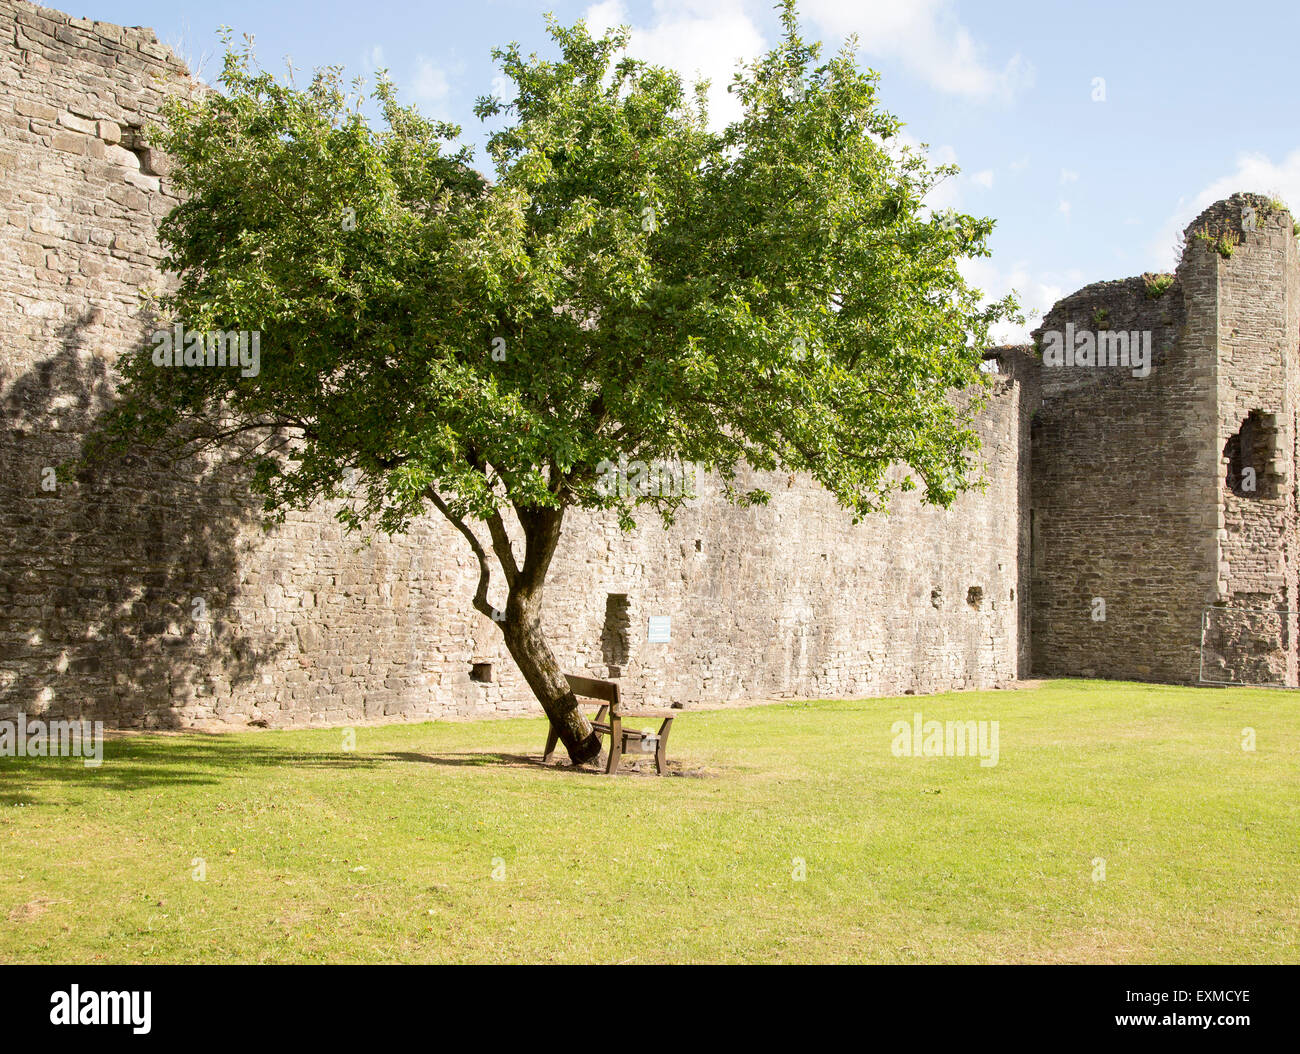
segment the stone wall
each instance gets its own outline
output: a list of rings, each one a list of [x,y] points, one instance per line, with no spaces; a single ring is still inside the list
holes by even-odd
[[[890,513],[854,526],[828,493],[796,477],[767,477],[761,482],[774,495],[769,506],[743,510],[727,507],[716,496],[716,482],[707,479],[698,506],[685,512],[668,532],[649,523],[627,538],[611,523],[576,518],[558,556],[554,571],[563,587],[548,594],[549,626],[577,667],[604,675],[607,662],[600,645],[608,595],[629,596],[631,656],[621,672],[634,696],[664,702],[779,696],[838,697],[1008,685],[1019,675],[1019,474],[1021,466],[1019,386],[1005,382],[979,421],[988,489],[963,495],[950,511],[922,507],[913,495],[898,496]],[[646,641],[650,615],[670,615],[673,639],[667,645]]]
[[[1031,571],[1033,667],[1035,673],[1184,681],[1197,662],[1200,615],[1212,588],[1213,345],[1200,340],[1201,276],[1182,269],[1175,284],[1156,299],[1148,296],[1141,278],[1090,286],[1057,303],[1034,336],[1041,342],[1050,330],[1150,332],[1152,359],[1150,375],[1141,378],[1122,366],[1042,366],[1040,403],[1032,423]]]
[[[103,477],[50,488],[48,470],[76,453],[81,438],[111,401],[116,357],[146,336],[141,292],[161,285],[155,223],[173,205],[165,160],[148,147],[146,128],[165,95],[195,90],[182,65],[147,31],[89,22],[13,0],[0,0],[0,549],[0,709],[96,716],[125,727],[319,723],[529,711],[536,708],[491,624],[469,606],[477,573],[460,536],[438,518],[421,521],[399,539],[345,537],[324,505],[264,534],[236,474],[219,459],[172,466],[141,455]],[[802,478],[770,477],[771,505],[744,511],[721,504],[712,483],[670,531],[649,523],[629,537],[607,520],[571,516],[547,593],[546,625],[564,666],[604,677],[616,666],[632,698],[687,705],[744,696],[848,696],[1008,684],[1023,672],[1023,492],[1028,486],[1020,383],[1002,381],[980,423],[989,485],[942,513],[903,494],[892,513],[854,526],[828,495]],[[670,642],[647,641],[650,615],[671,617]],[[475,663],[492,678],[471,680]]]
[[[1189,225],[1174,284],[1158,296],[1143,278],[1092,285],[1057,303],[1034,335],[1041,344],[1051,329],[1151,331],[1154,360],[1149,377],[1135,377],[1129,369],[1096,366],[1041,368],[1032,433],[1032,665],[1035,673],[1193,682],[1200,680],[1296,684],[1296,608],[1295,409],[1298,318],[1296,248],[1291,216],[1257,195],[1237,195],[1213,205]],[[1245,466],[1256,473],[1247,492],[1233,475]],[[1245,207],[1256,209],[1254,229],[1242,229]],[[1203,630],[1208,669],[1201,671]]]
[[[1202,237],[1192,246],[1212,258],[1219,274],[1218,344],[1219,349],[1217,439],[1221,458],[1218,512],[1218,581],[1210,628],[1227,639],[1216,649],[1226,657],[1215,679],[1285,685],[1297,684],[1296,609],[1297,573],[1295,479],[1297,340],[1296,242],[1291,215],[1256,195],[1236,195],[1209,208],[1192,227],[1195,231],[1236,244],[1227,256]]]

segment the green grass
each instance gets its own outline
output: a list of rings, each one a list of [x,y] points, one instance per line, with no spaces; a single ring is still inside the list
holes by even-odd
[[[671,743],[683,775],[607,777],[536,765],[545,727],[539,719],[358,728],[356,752],[342,753],[340,729],[111,739],[102,768],[86,769],[78,760],[0,759],[0,962],[450,961],[1293,962],[1300,958],[1300,698],[1295,693],[1064,681],[1018,691],[776,705],[682,715]],[[926,718],[1000,721],[1000,760],[894,757],[890,725],[920,710]],[[206,882],[192,879],[193,858],[206,861]],[[1245,727],[1256,730],[1257,750],[1242,750]],[[1105,859],[1105,880],[1093,881],[1094,858]],[[806,860],[806,880],[794,880],[795,858]]]

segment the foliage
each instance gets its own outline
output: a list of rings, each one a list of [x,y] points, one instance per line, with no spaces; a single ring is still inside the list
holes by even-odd
[[[720,473],[734,501],[765,501],[765,493],[734,486],[740,466],[808,472],[860,517],[898,486],[889,466],[908,464],[931,502],[946,505],[971,482],[982,356],[990,324],[1016,314],[1011,298],[986,308],[958,272],[961,260],[986,255],[991,220],[929,214],[924,196],[951,171],[898,144],[899,121],[879,108],[876,74],[858,69],[851,44],[829,59],[800,37],[793,3],[785,4],[783,41],[733,80],[745,116],[720,132],[708,130],[702,86],[688,93],[677,73],[623,56],[625,28],[594,39],[585,26],[547,23],[558,57],[524,56],[515,44],[494,52],[517,94],[479,100],[479,116],[506,122],[489,140],[494,179],[474,172],[455,126],[421,117],[383,78],[373,92],[384,122],[374,128],[337,67],[320,70],[302,90],[255,68],[250,46],[228,47],[218,91],[169,105],[159,143],[173,158],[184,200],[160,229],[178,284],[157,302],[159,326],[261,333],[261,370],[253,377],[232,369],[157,367],[147,346],[124,364],[124,400],[102,436],[100,449],[181,434],[187,451],[251,435],[259,446],[256,484],[272,519],[324,496],[344,498],[343,522],[398,532],[431,501],[451,517],[488,519],[495,537],[509,509],[615,508],[626,527],[641,504],[669,519],[686,497],[602,489],[602,462],[686,461]]]
[[[1150,299],[1158,299],[1174,284],[1175,278],[1174,274],[1145,272],[1142,276],[1146,295]]]
[[[1225,259],[1231,258],[1241,239],[1240,234],[1234,230],[1225,228],[1217,234],[1213,233],[1207,225],[1194,232],[1193,236],[1196,240],[1205,243],[1207,250],[1217,252]]]

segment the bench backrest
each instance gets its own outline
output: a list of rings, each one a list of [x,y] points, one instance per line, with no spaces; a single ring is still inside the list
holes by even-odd
[[[570,690],[577,696],[597,700],[610,706],[613,713],[618,715],[620,704],[618,683],[612,681],[600,680],[579,675],[566,675]]]

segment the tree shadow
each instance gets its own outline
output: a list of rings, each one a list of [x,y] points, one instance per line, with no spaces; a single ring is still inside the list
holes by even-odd
[[[556,770],[571,774],[607,777],[604,771],[606,756],[603,752],[596,763],[576,767],[563,758],[552,761],[543,761],[540,754],[523,755],[485,750],[428,754],[412,752],[388,752],[381,757],[400,761],[458,768],[506,767],[539,770]],[[713,778],[717,773],[699,768],[689,768],[677,759],[668,759],[668,770],[661,776],[655,771],[651,754],[639,757],[626,755],[616,776],[665,778],[672,777]]]
[[[155,453],[138,449],[69,483],[54,479],[54,468],[79,456],[84,441],[114,402],[109,363],[94,351],[94,339],[105,340],[98,313],[89,311],[57,330],[58,352],[17,378],[0,376],[0,599],[0,720],[19,714],[94,719],[123,728],[178,728],[182,710],[216,718],[234,707],[236,692],[284,647],[268,633],[258,636],[224,615],[240,586],[239,534],[259,524],[258,506],[241,477],[221,457],[172,462]]]
[[[410,752],[389,752],[381,756],[395,760],[451,767],[472,767],[503,766],[538,768],[565,768],[574,771],[594,771],[588,767],[575,767],[542,762],[540,754],[526,755],[489,751],[469,751],[432,754]]]
[[[88,768],[79,758],[48,758],[0,759],[0,805],[45,805],[51,803],[33,795],[45,786],[66,790],[107,790],[131,792],[156,788],[215,785],[248,775],[251,768],[290,767],[296,771],[321,770],[336,772],[373,769],[383,761],[377,756],[338,751],[278,750],[274,744],[233,743],[226,736],[195,734],[176,737],[115,737],[105,742],[102,765]]]

